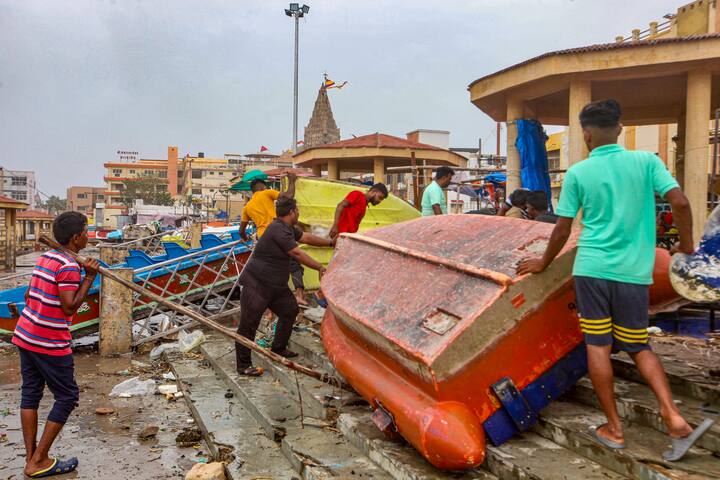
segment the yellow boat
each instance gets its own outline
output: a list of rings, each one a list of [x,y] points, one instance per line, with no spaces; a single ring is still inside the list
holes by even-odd
[[[368,187],[342,182],[322,179],[301,177],[297,179],[295,196],[300,212],[300,222],[307,231],[324,237],[332,226],[336,207],[347,194],[354,190],[368,191]],[[420,212],[408,203],[400,198],[391,194],[378,206],[369,205],[365,216],[360,226],[360,232],[370,229],[381,227],[413,219],[420,217]],[[302,248],[316,260],[327,266],[332,256],[333,249],[302,245]],[[306,290],[315,290],[319,288],[319,279],[316,271],[306,268],[304,278]]]

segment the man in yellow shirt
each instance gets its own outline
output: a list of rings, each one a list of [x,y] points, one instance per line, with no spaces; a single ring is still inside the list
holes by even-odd
[[[240,228],[240,236],[245,241],[249,240],[245,231],[248,223],[252,221],[256,227],[258,240],[263,235],[266,229],[276,217],[275,201],[282,197],[294,199],[296,175],[288,174],[288,189],[283,192],[269,188],[264,180],[256,179],[251,182],[252,196],[243,209]],[[297,261],[291,259],[290,264],[291,276],[295,290],[295,296],[299,305],[304,306],[308,305],[304,295],[303,268]]]

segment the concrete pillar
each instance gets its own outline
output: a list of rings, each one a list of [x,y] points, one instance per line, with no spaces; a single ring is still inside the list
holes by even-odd
[[[127,255],[128,254],[127,249],[120,247],[116,247],[108,245],[100,245],[99,248],[100,256],[100,260],[109,265],[113,265],[124,262]]]
[[[615,39],[616,43],[623,43],[624,39],[624,37],[622,36],[616,36]]]
[[[312,171],[313,175],[317,177],[321,177],[322,173],[322,164],[316,164],[312,166]]]
[[[507,122],[506,126],[507,138],[507,177],[506,196],[522,186],[520,176],[520,160],[519,153],[515,144],[517,139],[517,126],[515,121],[522,118],[524,110],[524,102],[520,99],[510,97],[507,103]]]
[[[200,248],[201,244],[200,242],[202,234],[202,223],[194,223],[189,226],[190,232],[190,248]]]
[[[658,154],[661,159],[666,166],[670,165],[668,154],[668,149],[669,129],[667,124],[661,124],[658,128]]]
[[[591,102],[591,85],[590,81],[577,79],[573,79],[570,84],[569,95],[569,113],[568,144],[568,162],[570,166],[588,157],[588,151],[584,141],[582,130],[579,119],[579,115],[584,106]]]
[[[656,21],[654,21],[649,23],[649,32],[650,38],[654,38],[657,34],[658,22]]]
[[[709,71],[696,70],[688,72],[687,79],[685,163],[684,167],[685,193],[690,202],[693,215],[693,237],[696,242],[700,240],[707,216],[708,172],[708,126],[710,117],[711,95],[711,75]]]
[[[101,281],[100,304],[99,337],[99,353],[104,356],[129,353],[132,347],[132,313],[133,299],[132,291],[126,287],[110,279],[103,276]],[[113,273],[131,282],[133,278],[133,269],[128,268],[113,269]]]
[[[685,176],[685,165],[686,125],[686,116],[684,112],[678,120],[677,129],[677,136],[676,149],[674,161],[674,174],[682,190],[686,189],[684,180]]]
[[[373,183],[385,183],[386,181],[385,160],[379,156],[374,159],[374,178]]]
[[[331,180],[339,180],[340,178],[340,173],[339,169],[338,160],[336,159],[330,159],[328,162],[328,178]]]
[[[639,41],[640,37],[640,29],[633,29],[632,32],[632,40],[635,41]]]

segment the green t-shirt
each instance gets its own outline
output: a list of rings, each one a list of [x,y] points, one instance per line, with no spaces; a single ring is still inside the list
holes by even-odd
[[[566,173],[556,213],[560,216],[574,218],[581,208],[583,228],[578,241],[578,249],[572,275],[597,278],[629,283],[648,285],[652,283],[652,271],[654,266],[656,233],[655,222],[655,192],[662,196],[678,185],[661,160],[654,153],[642,151],[629,151],[616,143],[594,148],[587,159],[572,166]]]
[[[434,211],[432,207],[435,203],[439,205],[443,214],[447,214],[447,207],[444,192],[437,182],[433,180],[425,189],[422,196],[421,207],[423,217],[424,216],[430,216],[434,215]]]

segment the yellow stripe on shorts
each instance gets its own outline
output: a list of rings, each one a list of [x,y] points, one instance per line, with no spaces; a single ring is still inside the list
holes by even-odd
[[[633,329],[628,328],[620,326],[621,325],[613,325],[614,329],[618,330],[624,334],[628,334],[633,335],[642,334],[647,335],[647,328]]]
[[[613,331],[613,336],[617,339],[622,341],[626,343],[637,343],[644,344],[648,342],[648,338],[647,334],[643,336],[625,336],[617,331]]]
[[[611,323],[612,318],[610,317],[602,319],[587,319],[580,317],[580,319],[579,319],[581,323],[594,324],[602,325]]]

